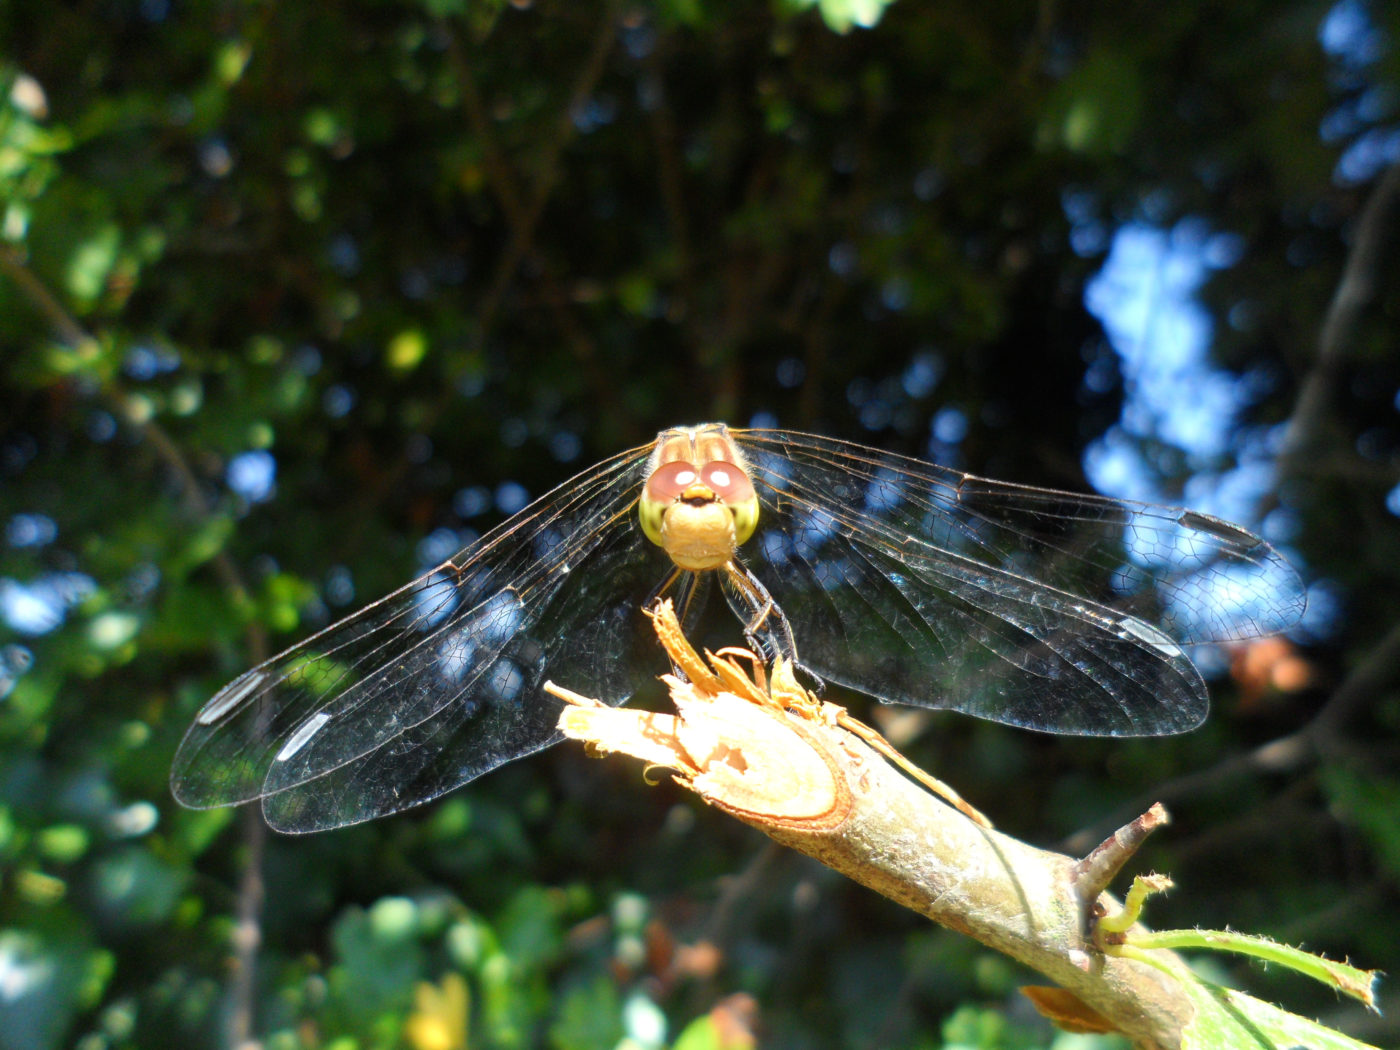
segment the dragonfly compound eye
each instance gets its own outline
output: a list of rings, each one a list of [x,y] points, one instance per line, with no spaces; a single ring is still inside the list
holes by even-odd
[[[700,473],[701,481],[713,491],[734,515],[736,542],[741,545],[748,540],[756,529],[759,513],[759,504],[752,481],[744,470],[734,463],[725,461],[714,461],[704,465]]]
[[[699,480],[699,476],[693,464],[682,461],[673,461],[660,466],[648,478],[639,502],[639,518],[645,535],[658,546],[666,546],[662,534],[662,526],[667,510],[680,499],[684,491]]]
[[[704,571],[722,566],[733,557],[736,547],[751,536],[757,524],[758,502],[753,486],[743,469],[728,461],[711,461],[699,470],[690,462],[674,461],[660,465],[648,479],[639,502],[639,520],[648,539],[665,549],[677,566],[690,571]]]

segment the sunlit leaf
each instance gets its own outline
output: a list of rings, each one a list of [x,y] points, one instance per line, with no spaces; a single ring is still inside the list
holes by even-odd
[[[563,996],[558,1018],[550,1028],[551,1042],[561,1050],[609,1050],[617,1046],[624,1033],[621,1017],[621,1004],[615,982],[603,976],[585,986],[572,989]]]
[[[76,246],[70,258],[65,282],[68,293],[79,301],[88,302],[96,299],[103,293],[108,277],[116,263],[120,240],[120,232],[117,226],[109,223],[93,233]]]
[[[1375,1050],[1368,1045],[1350,1038],[1315,1021],[1295,1015],[1232,989],[1187,982],[1188,991],[1197,1007],[1195,1018],[1182,1034],[1182,1050],[1253,1050],[1261,1046],[1284,1048],[1304,1046],[1312,1050]]]
[[[428,349],[428,342],[425,333],[419,329],[408,329],[399,333],[391,340],[387,349],[387,361],[391,369],[401,372],[407,372],[417,367],[421,362]]]

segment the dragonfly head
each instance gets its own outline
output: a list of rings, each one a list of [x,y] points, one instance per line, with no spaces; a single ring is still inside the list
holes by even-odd
[[[735,550],[753,534],[758,520],[758,500],[752,483],[744,469],[732,460],[713,460],[698,467],[687,460],[672,460],[657,467],[648,479],[639,502],[640,523],[647,537],[665,550],[678,567],[694,572],[720,568],[734,556]]]

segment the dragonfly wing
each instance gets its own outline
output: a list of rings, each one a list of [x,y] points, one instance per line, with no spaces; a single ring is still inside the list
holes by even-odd
[[[1184,509],[1031,487],[981,478],[916,460],[822,437],[786,431],[740,431],[740,446],[760,458],[773,500],[782,507],[785,497],[826,509],[838,519],[896,546],[923,546],[960,555],[1135,616],[1156,625],[1181,644],[1233,640],[1281,632],[1298,622],[1307,601],[1298,574],[1272,546],[1253,534],[1226,521]]]
[[[1209,709],[1205,684],[1177,644],[1140,621],[1028,582],[1003,571],[948,557],[917,559],[891,556],[889,546],[868,543],[858,534],[835,543],[829,556],[810,551],[787,556],[778,572],[759,573],[784,612],[797,642],[800,660],[822,676],[884,700],[925,707],[953,709],[987,719],[1038,730],[1095,735],[1149,735],[1184,731],[1200,724]]]
[[[1198,724],[1208,709],[1204,683],[1177,643],[1275,630],[1300,610],[1302,586],[1276,552],[1244,531],[1188,512],[985,482],[953,471],[831,440],[784,432],[748,432],[738,434],[764,507],[746,557],[788,617],[802,660],[823,675],[883,699],[923,706],[951,708],[994,720],[1048,731],[1116,735],[1178,732]],[[1164,610],[1192,606],[1192,616],[1164,617]],[[1155,543],[1156,566],[1136,554]],[[1183,529],[1196,546],[1182,546]]]
[[[511,677],[501,660],[529,664],[551,639],[538,636],[557,627],[540,610],[558,607],[557,591],[570,589],[595,602],[600,616],[630,577],[603,594],[573,570],[593,552],[634,548],[638,575],[656,565],[631,518],[649,449],[637,449],[609,460],[554,490],[442,566],[235,679],[203,706],[177,752],[170,781],[176,798],[189,806],[204,807],[239,803],[312,780],[392,742],[449,706],[486,712],[488,690],[511,688],[493,680],[493,674]],[[516,742],[486,733],[475,746],[507,762]],[[520,755],[541,745],[522,741]],[[540,702],[532,692],[523,702]]]
[[[473,672],[456,699],[368,752],[316,776],[285,787],[269,787],[262,799],[265,818],[276,829],[295,833],[324,830],[386,815],[429,801],[509,761],[551,745],[563,738],[556,728],[561,705],[540,690],[545,679],[581,683],[610,703],[623,703],[642,680],[663,671],[665,662],[641,607],[667,569],[667,558],[636,535],[619,531],[580,557],[567,576],[548,588],[537,588],[511,638]]]

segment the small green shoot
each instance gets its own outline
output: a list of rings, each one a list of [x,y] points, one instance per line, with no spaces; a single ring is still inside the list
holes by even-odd
[[[1136,876],[1121,910],[1098,919],[1095,935],[1096,944],[1106,953],[1152,962],[1149,952],[1158,949],[1204,949],[1228,951],[1257,958],[1292,969],[1362,1002],[1371,1010],[1376,1011],[1374,987],[1379,977],[1378,971],[1367,971],[1258,936],[1227,930],[1204,930],[1134,931],[1147,897],[1171,888],[1172,881],[1164,875]]]

